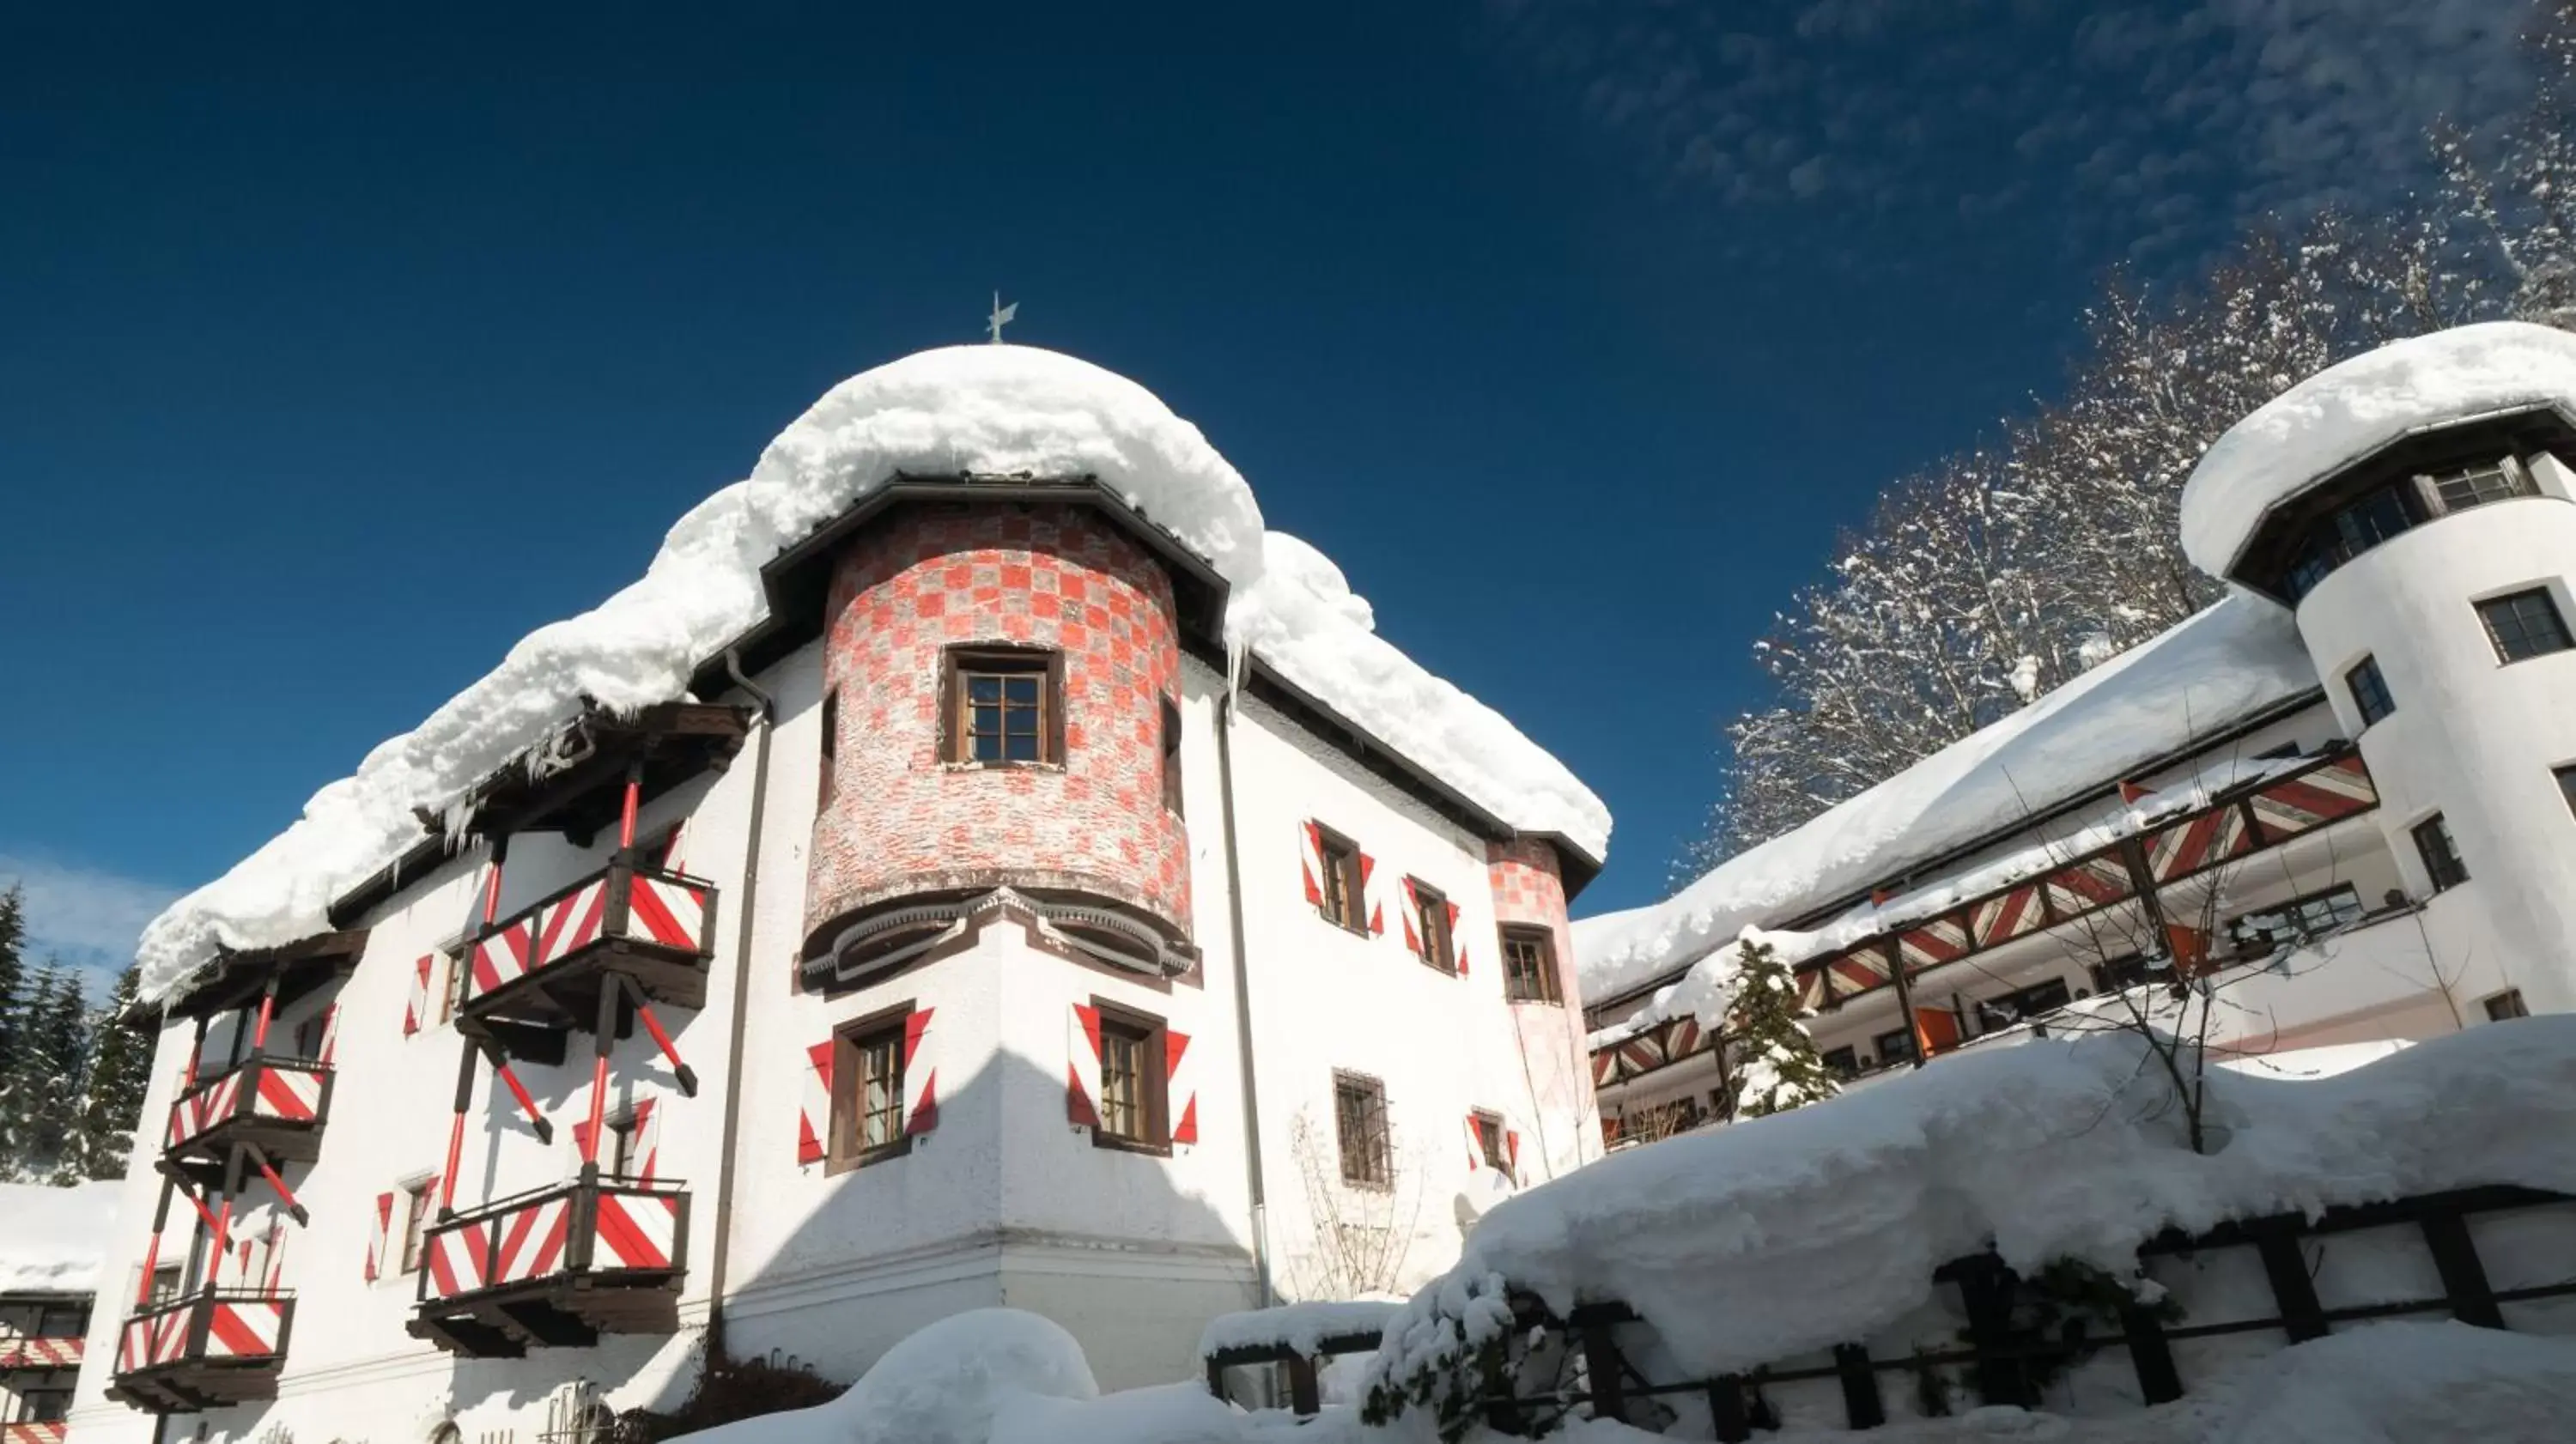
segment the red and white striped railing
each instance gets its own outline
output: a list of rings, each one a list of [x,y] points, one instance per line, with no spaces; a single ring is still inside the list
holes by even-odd
[[[228,1289],[208,1291],[154,1305],[128,1317],[120,1330],[116,1372],[121,1377],[208,1360],[240,1362],[278,1359],[284,1354],[294,1301],[290,1292]]]
[[[711,957],[717,893],[713,883],[671,870],[633,866],[622,859],[511,916],[488,925],[472,945],[464,998],[465,1006],[539,973],[613,944],[699,958]]]
[[[318,1126],[324,1121],[333,1069],[328,1063],[256,1054],[215,1075],[202,1077],[172,1105],[165,1130],[164,1151],[181,1151],[220,1126],[238,1119],[257,1119],[269,1123]]]
[[[85,1342],[81,1337],[36,1337],[0,1336],[0,1370],[27,1369],[75,1368],[83,1361]]]
[[[64,1444],[67,1437],[67,1425],[62,1421],[52,1421],[12,1423],[0,1426],[0,1444]]]
[[[419,1301],[439,1305],[465,1295],[579,1275],[673,1275],[684,1269],[688,1194],[676,1183],[605,1177],[593,1185],[576,1181],[500,1200],[434,1226],[424,1238]]]

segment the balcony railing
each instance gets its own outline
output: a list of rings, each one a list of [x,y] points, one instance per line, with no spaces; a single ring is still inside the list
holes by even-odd
[[[47,1370],[57,1368],[77,1368],[83,1361],[86,1341],[81,1337],[42,1337],[0,1336],[0,1370]]]
[[[13,1423],[0,1426],[0,1444],[65,1444],[67,1437],[67,1426],[64,1421],[49,1421]]]
[[[282,1056],[254,1055],[217,1074],[201,1078],[172,1105],[165,1132],[164,1152],[175,1160],[198,1158],[219,1161],[233,1142],[255,1143],[273,1162],[311,1161],[318,1152],[320,1131],[327,1115],[334,1073],[330,1064]]]
[[[716,920],[717,890],[711,882],[677,872],[635,865],[622,855],[609,866],[484,929],[474,940],[460,1008],[466,1016],[522,1018],[587,1025],[590,1020],[578,1004],[595,1001],[602,974],[611,970],[635,979],[650,1000],[690,1008],[702,1006]]]
[[[479,1357],[515,1357],[531,1346],[587,1346],[603,1333],[664,1333],[675,1329],[677,1291],[684,1273],[690,1195],[676,1182],[604,1177],[595,1182],[574,1181],[506,1198],[435,1225],[425,1235],[413,1332],[453,1351]]]
[[[127,1318],[121,1329],[111,1394],[137,1406],[159,1412],[190,1412],[247,1400],[273,1397],[292,1325],[295,1301],[290,1291],[215,1289],[150,1305]]]

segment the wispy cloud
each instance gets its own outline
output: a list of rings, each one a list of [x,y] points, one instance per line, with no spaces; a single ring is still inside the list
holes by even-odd
[[[1749,0],[1723,5],[1635,5],[1622,0],[1494,0],[1489,9],[1513,50],[1666,179],[1747,209],[1818,209],[1880,232],[1974,234],[2017,220],[2054,229],[2054,241],[2095,258],[2177,259],[2255,214],[2385,202],[2429,178],[2428,125],[2447,116],[2475,129],[2518,106],[2527,89],[2527,59],[2515,37],[2532,12],[2530,0],[2179,0],[2175,3],[2079,4],[2045,0]]]
[[[52,957],[83,970],[111,976],[132,960],[134,947],[144,925],[177,896],[177,890],[117,874],[29,855],[0,853],[0,891],[14,884],[23,890],[30,962]],[[92,998],[104,996],[101,987],[91,987]]]

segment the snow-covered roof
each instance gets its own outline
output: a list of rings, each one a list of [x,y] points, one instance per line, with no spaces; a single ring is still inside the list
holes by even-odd
[[[0,1184],[0,1293],[94,1293],[105,1245],[116,1230],[121,1186],[117,1181],[96,1181],[67,1188],[15,1183]]]
[[[2495,322],[2461,327],[2403,340],[2340,363],[2302,381],[2230,428],[2197,464],[2181,496],[2181,541],[2192,564],[2215,576],[2226,576],[2269,511],[2327,476],[2414,432],[2487,414],[2553,404],[2576,419],[2576,335],[2528,322]]]
[[[1596,862],[1607,850],[1608,810],[1570,771],[1490,708],[1427,672],[1373,632],[1372,614],[1334,566],[1310,545],[1265,527],[1250,487],[1199,432],[1138,384],[1073,357],[1022,346],[956,346],[908,356],[838,384],[768,445],[748,478],[720,490],[678,520],[642,578],[585,613],[532,631],[494,668],[408,733],[377,746],[352,775],[319,790],[293,824],[215,881],[180,899],[146,928],[139,950],[144,995],[159,999],[222,950],[277,946],[325,929],[330,902],[420,841],[416,808],[440,811],[576,710],[583,695],[619,711],[682,697],[696,667],[766,616],[761,566],[899,475],[1093,476],[1215,569],[1230,584],[1226,638],[1512,829],[1558,837]]]
[[[1662,903],[1578,920],[1573,925],[1579,976],[1586,999],[1601,1000],[1655,979],[1734,939],[1747,926],[1778,926],[1988,836],[2003,832],[2316,687],[2317,676],[2288,611],[2240,592],[1785,834],[1730,858]]]

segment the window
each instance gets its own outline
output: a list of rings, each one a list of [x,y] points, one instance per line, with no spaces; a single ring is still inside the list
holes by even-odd
[[[1061,654],[1033,649],[951,649],[945,654],[948,671],[944,692],[942,754],[946,762],[991,765],[1059,764],[1063,759],[1061,703],[1062,687]]]
[[[1503,1120],[1497,1115],[1479,1110],[1472,1115],[1477,1143],[1482,1162],[1508,1178],[1514,1176]]]
[[[433,1206],[436,1179],[429,1179],[406,1186],[405,1217],[401,1258],[401,1273],[417,1273],[422,1268],[427,1223]]]
[[[182,1289],[183,1267],[175,1263],[156,1267],[149,1295],[150,1302],[155,1305],[171,1302],[179,1298]]]
[[[2429,479],[2444,512],[2455,512],[2491,502],[2531,493],[2532,488],[2519,461],[2512,457],[2497,462]]]
[[[2508,989],[2483,1000],[2483,1005],[2487,1018],[2491,1021],[2503,1021],[2530,1016],[2526,1003],[2518,989]]]
[[[2395,706],[2380,669],[2373,657],[2366,656],[2346,673],[2346,683],[2363,726],[2373,725],[2394,712]]]
[[[2468,880],[2468,873],[2443,818],[2437,814],[2412,828],[2412,836],[2434,891],[2438,893]]]
[[[1976,1006],[1980,1032],[2006,1028],[2065,1006],[2072,1000],[2071,988],[2063,979],[2053,978],[1995,998],[1979,1001]]]
[[[826,692],[822,701],[819,720],[820,734],[818,777],[818,807],[830,803],[836,788],[836,764],[839,723],[838,716],[837,691]]]
[[[1324,875],[1320,880],[1320,910],[1326,919],[1355,932],[1364,932],[1363,887],[1359,851],[1355,843],[1318,827],[1319,853]]]
[[[1163,1021],[1095,999],[1100,1014],[1100,1124],[1093,1137],[1096,1145],[1159,1150],[1168,1146],[1166,1032]]]
[[[2227,923],[2226,933],[2238,955],[2267,956],[2285,947],[2309,941],[2359,919],[2365,911],[2355,887],[2346,884],[2243,915]]]
[[[40,1385],[20,1389],[16,1423],[58,1423],[65,1420],[74,1395],[73,1376],[67,1376],[61,1371],[46,1371]]]
[[[640,1161],[640,1131],[638,1118],[630,1112],[604,1121],[605,1136],[602,1163],[605,1176],[613,1178],[635,1177],[635,1167]]]
[[[1900,1027],[1877,1035],[1873,1042],[1873,1049],[1881,1067],[1914,1061],[1916,1054],[1916,1040],[1912,1029]]]
[[[1161,701],[1161,788],[1163,807],[1177,817],[1184,813],[1180,748],[1182,731],[1180,711],[1176,703],[1168,697]]]
[[[847,1024],[836,1036],[833,1136],[828,1172],[859,1166],[908,1152],[905,1118],[904,1042],[914,1005],[908,1002]]]
[[[1378,1079],[1356,1074],[1337,1072],[1334,1079],[1336,1132],[1342,1181],[1358,1187],[1385,1189],[1393,1186],[1392,1149],[1383,1084]]]
[[[2555,776],[2564,798],[2572,811],[2576,811],[2576,765],[2558,767],[2555,771]]]
[[[1828,1071],[1836,1077],[1847,1081],[1856,1077],[1860,1071],[1855,1047],[1843,1046],[1821,1052],[1820,1060]]]
[[[1509,924],[1500,930],[1506,999],[1513,1001],[1559,1003],[1563,1000],[1550,930],[1543,927]]]
[[[1456,970],[1455,950],[1450,925],[1449,904],[1445,894],[1417,880],[1409,880],[1422,961],[1438,970],[1454,974]]]
[[[2150,980],[2150,964],[2143,954],[2133,954],[2091,966],[2096,992],[2112,993],[2143,985]]]
[[[2554,602],[2544,588],[2535,588],[2477,603],[2477,609],[2501,663],[2510,663],[2570,648],[2569,632]]]

